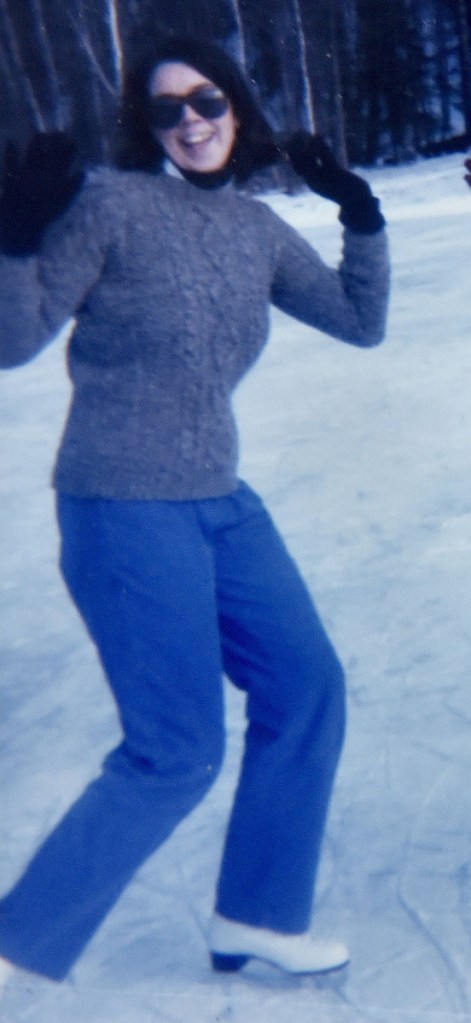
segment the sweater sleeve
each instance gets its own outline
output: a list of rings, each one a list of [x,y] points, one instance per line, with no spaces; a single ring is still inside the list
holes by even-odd
[[[100,277],[110,239],[111,217],[102,175],[96,173],[91,176],[68,211],[47,230],[38,255],[23,257],[0,256],[0,368],[10,368],[28,362],[43,349],[80,307],[89,291]]]
[[[389,292],[389,264],[387,238],[384,230],[371,234],[359,234],[345,228],[342,259],[338,268],[330,268],[322,260],[319,255],[296,231],[284,222],[279,223],[271,295],[274,305],[303,322],[345,342],[362,347],[369,347],[380,343],[384,338]]]

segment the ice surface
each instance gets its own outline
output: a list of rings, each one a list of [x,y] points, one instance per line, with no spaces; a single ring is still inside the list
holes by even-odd
[[[471,610],[469,597],[471,566],[471,304],[470,300],[471,194],[462,181],[462,157],[454,156],[370,174],[389,220],[394,274],[388,338],[381,348],[363,352],[330,340],[274,312],[272,342],[237,396],[243,455],[242,474],[262,493],[300,564],[349,673],[349,731],[330,816],[314,923],[319,932],[338,935],[352,946],[352,966],[330,979],[289,978],[269,967],[253,964],[234,978],[212,975],[206,958],[205,933],[231,792],[235,783],[244,719],[240,695],[227,688],[229,744],[225,770],[205,802],[140,873],[86,952],[69,982],[58,985],[18,973],[7,986],[0,1007],[0,1023],[294,1023],[439,1023],[471,1022],[471,894],[470,871],[471,789]],[[57,574],[57,538],[48,476],[68,397],[62,343],[57,342],[30,366],[0,376],[1,482],[0,687],[1,890],[7,889],[36,845],[98,767],[101,756],[118,737],[116,721],[93,652]],[[335,208],[312,195],[268,200],[332,262],[337,258],[340,241]]]

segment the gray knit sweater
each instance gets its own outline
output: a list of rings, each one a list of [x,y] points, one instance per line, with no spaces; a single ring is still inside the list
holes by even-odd
[[[53,476],[57,489],[77,496],[116,499],[196,499],[225,495],[237,485],[237,433],[231,408],[231,393],[262,350],[268,335],[270,302],[300,320],[345,341],[365,347],[378,343],[383,338],[388,289],[388,267],[384,232],[366,236],[346,230],[343,258],[338,269],[329,269],[311,247],[264,204],[238,194],[232,187],[207,191],[174,177],[104,170],[93,173],[70,209],[47,233],[39,256],[21,259],[0,257],[0,367],[16,366],[34,357],[71,315],[77,319],[68,352],[68,366],[73,386],[73,396]]]

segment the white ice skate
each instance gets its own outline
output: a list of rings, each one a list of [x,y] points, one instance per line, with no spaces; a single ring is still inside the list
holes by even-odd
[[[209,943],[212,965],[216,971],[233,972],[240,970],[251,958],[262,960],[277,966],[290,973],[322,973],[339,969],[349,962],[349,951],[343,943],[337,941],[315,938],[308,932],[293,935],[281,933],[232,921],[214,913],[209,930]]]

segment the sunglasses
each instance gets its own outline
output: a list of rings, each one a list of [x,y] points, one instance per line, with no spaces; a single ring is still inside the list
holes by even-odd
[[[202,86],[192,90],[185,95],[164,94],[150,100],[149,106],[152,126],[161,130],[167,130],[176,127],[182,119],[184,108],[187,105],[204,119],[209,120],[217,119],[223,116],[229,108],[229,100],[219,88],[212,86]]]

